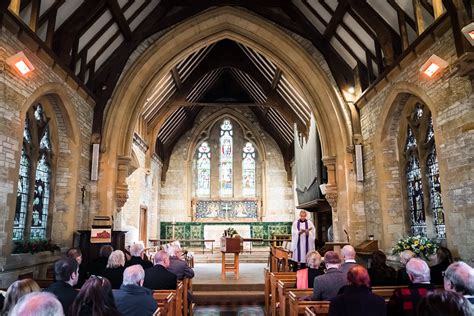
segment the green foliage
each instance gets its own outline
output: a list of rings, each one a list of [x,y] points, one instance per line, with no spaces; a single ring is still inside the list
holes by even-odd
[[[25,253],[29,253],[33,254],[39,252],[45,251],[49,251],[53,252],[57,250],[59,251],[60,249],[58,245],[54,243],[50,240],[22,240],[20,241],[16,241],[15,243],[15,247],[13,251],[14,254]]]
[[[226,237],[240,237],[240,236],[237,231],[233,228],[232,229],[231,227],[224,231],[224,232],[223,236]]]
[[[435,253],[438,247],[438,243],[434,241],[422,236],[419,235],[415,236],[411,236],[401,239],[397,242],[393,248],[393,254],[398,254],[406,250],[409,250],[415,253],[418,257],[422,256],[425,258]]]

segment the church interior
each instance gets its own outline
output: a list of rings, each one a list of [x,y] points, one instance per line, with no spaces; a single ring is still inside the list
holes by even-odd
[[[349,244],[362,254],[381,250],[395,268],[399,268],[395,249],[401,240],[416,235],[450,251],[454,259],[474,266],[474,74],[474,42],[473,1],[467,0],[85,0],[2,0],[0,6],[0,267],[0,289],[5,290],[16,280],[27,278],[44,281],[50,278],[53,265],[71,248],[80,248],[84,265],[99,256],[100,247],[106,244],[125,251],[138,242],[149,255],[177,240],[196,262],[194,291],[213,275],[221,282],[221,251],[226,244],[223,234],[240,236],[240,283],[227,273],[227,280],[238,292],[251,291],[245,280],[261,279],[261,286],[254,286],[268,314],[277,294],[263,288],[273,271],[291,270],[292,225],[303,209],[314,226],[310,242],[323,254]],[[160,315],[192,315],[184,303],[180,312],[167,310]],[[291,310],[290,301],[280,301],[278,315]],[[197,299],[195,315],[215,315],[200,311]],[[365,267],[371,259],[360,257]]]

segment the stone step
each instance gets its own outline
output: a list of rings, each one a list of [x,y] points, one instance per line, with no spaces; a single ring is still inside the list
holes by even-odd
[[[193,302],[200,304],[259,304],[264,302],[264,291],[247,291],[243,292],[233,291],[193,291]]]
[[[225,283],[213,283],[211,284],[193,284],[193,292],[210,291],[233,291],[237,292],[258,291],[264,291],[264,284],[257,284],[259,283],[251,284]],[[232,273],[227,275],[228,280],[233,280],[234,277]]]

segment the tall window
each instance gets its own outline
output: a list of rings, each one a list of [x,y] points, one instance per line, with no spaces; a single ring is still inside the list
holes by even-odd
[[[243,149],[242,166],[242,194],[245,196],[255,196],[255,185],[256,181],[255,177],[256,173],[255,150],[251,142],[247,142]]]
[[[444,217],[439,176],[438,162],[436,152],[431,113],[420,103],[415,103],[411,109],[407,109],[406,121],[407,125],[407,129],[404,149],[406,186],[411,233],[415,235],[426,235],[427,231],[426,214],[430,214],[432,218],[436,237],[440,239],[446,238],[445,230]]]
[[[17,190],[17,202],[14,221],[13,234],[13,240],[19,240],[27,238],[34,239],[47,239],[47,228],[50,194],[51,172],[51,163],[52,149],[49,128],[49,120],[46,116],[42,105],[38,104],[30,109],[27,113],[23,138],[22,154],[20,160],[19,180]],[[29,204],[30,197],[34,200]]]
[[[220,134],[220,196],[232,196],[233,192],[233,136],[233,131],[232,124],[229,119],[225,119],[221,125]]]
[[[211,157],[210,148],[207,142],[203,142],[198,148],[197,165],[197,188],[196,192],[197,196],[210,196],[210,185]]]

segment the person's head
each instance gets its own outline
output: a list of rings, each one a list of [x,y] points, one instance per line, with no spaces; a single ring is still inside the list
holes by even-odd
[[[326,269],[335,268],[339,268],[341,263],[341,260],[338,254],[339,253],[337,253],[333,251],[327,251],[324,256],[324,264],[325,262]]]
[[[107,266],[105,267],[110,268],[116,268],[121,267],[125,265],[125,257],[124,253],[120,250],[114,250],[110,255],[108,259]]]
[[[135,243],[130,246],[130,252],[131,256],[138,257],[142,257],[144,251],[144,247],[143,244],[139,243]]]
[[[368,272],[363,266],[359,265],[355,265],[348,270],[347,276],[348,282],[353,285],[358,286],[364,286],[368,288],[370,288],[370,278]]]
[[[472,316],[472,309],[471,305],[468,300],[461,295],[457,293],[448,291],[435,291],[429,293],[424,297],[420,300],[418,307],[418,316]]]
[[[319,268],[322,260],[322,258],[318,251],[312,250],[313,251],[309,251],[306,256],[306,262],[308,267],[314,269],[315,269]]]
[[[157,265],[161,265],[167,268],[169,266],[170,262],[168,254],[163,250],[159,250],[161,251],[156,252],[154,259],[154,264]]]
[[[447,262],[452,263],[453,261],[451,253],[449,249],[444,247],[439,247],[436,252],[437,258],[437,263]]]
[[[91,276],[84,284],[81,288],[72,305],[70,311],[71,315],[81,315],[81,309],[85,306],[89,307],[92,311],[92,314],[97,316],[108,315],[115,309],[111,285],[107,278],[99,276]]]
[[[384,252],[380,251],[375,251],[372,256],[372,264],[374,267],[385,266],[387,258]]]
[[[67,251],[66,256],[72,258],[76,260],[79,266],[82,262],[82,253],[80,249],[78,248],[71,248]]]
[[[73,286],[77,284],[78,279],[79,275],[78,270],[78,264],[76,260],[67,256],[56,261],[54,267],[55,273],[55,277],[56,281],[63,281]]]
[[[142,286],[144,281],[145,273],[143,267],[140,265],[133,265],[129,267],[128,267],[124,270],[123,277],[123,285],[135,285]]]
[[[426,262],[421,259],[417,258],[413,258],[407,263],[406,267],[407,273],[411,282],[414,283],[423,283],[430,282],[430,270]]]
[[[341,252],[343,260],[354,260],[356,255],[356,253],[354,247],[350,245],[345,245],[341,250]]]
[[[400,263],[402,266],[406,266],[407,262],[411,259],[415,257],[415,253],[409,250],[405,250],[400,253]]]
[[[459,293],[463,295],[474,295],[474,269],[467,264],[463,262],[459,261],[449,265],[444,274],[444,286],[445,290],[452,291]]]
[[[168,256],[172,257],[176,255],[176,249],[178,248],[173,245],[169,245],[166,249],[166,254],[167,252]]]
[[[20,299],[13,309],[9,315],[14,316],[51,316],[64,315],[63,309],[61,304],[54,294],[47,292],[34,292],[25,295]]]
[[[110,245],[102,245],[99,251],[99,255],[100,257],[109,258],[110,254],[114,251],[113,247]]]
[[[3,310],[1,311],[6,312],[11,311],[20,298],[29,293],[34,292],[39,292],[41,289],[35,281],[31,279],[24,279],[16,281],[9,286],[6,293],[4,303]]]
[[[301,210],[299,214],[300,220],[306,220],[307,215],[306,211],[302,210]]]

